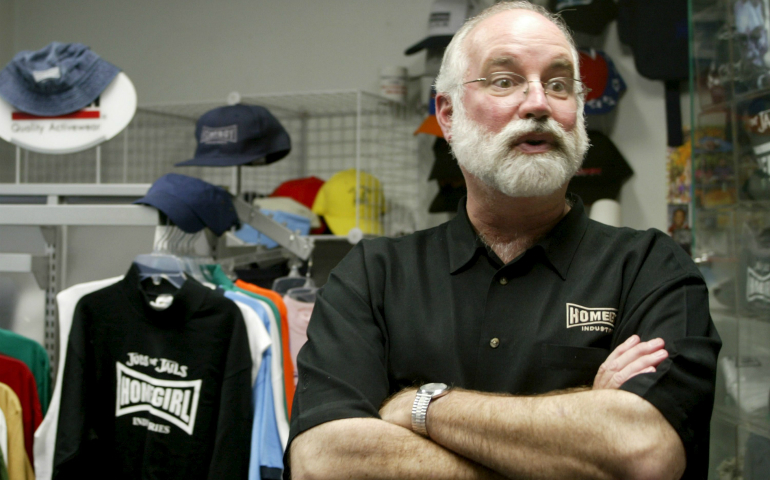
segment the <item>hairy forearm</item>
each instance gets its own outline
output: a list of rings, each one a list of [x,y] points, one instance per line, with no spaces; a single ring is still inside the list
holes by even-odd
[[[494,472],[446,449],[429,440],[398,426],[374,418],[357,418],[338,420],[319,425],[299,435],[292,443],[290,452],[292,480],[317,479],[448,479],[498,479],[503,478]]]
[[[657,478],[679,478],[684,470],[684,450],[678,435],[659,412],[650,404],[636,395],[616,390],[595,390],[536,397],[499,396],[461,390],[457,390],[431,404],[428,416],[428,431],[431,439],[450,450],[512,478]]]

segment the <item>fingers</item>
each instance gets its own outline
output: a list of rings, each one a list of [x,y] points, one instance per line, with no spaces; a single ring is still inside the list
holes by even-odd
[[[638,336],[634,335],[615,349],[600,367],[594,381],[593,389],[606,388],[618,388],[629,379],[639,374],[654,372],[656,367],[668,356],[668,352],[663,348],[665,344],[663,340],[659,338],[646,342],[641,342]]]

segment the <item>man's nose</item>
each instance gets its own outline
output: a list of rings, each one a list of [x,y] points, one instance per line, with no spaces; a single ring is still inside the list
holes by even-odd
[[[539,81],[531,81],[528,85],[528,91],[518,109],[518,114],[520,118],[534,118],[536,119],[545,118],[551,115],[552,111],[547,95],[545,93],[544,87]]]

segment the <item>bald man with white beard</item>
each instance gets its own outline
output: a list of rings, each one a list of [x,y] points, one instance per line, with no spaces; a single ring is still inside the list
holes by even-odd
[[[717,356],[722,343],[709,316],[706,286],[693,262],[664,233],[613,228],[588,220],[579,197],[567,195],[567,186],[588,149],[577,51],[565,26],[546,11],[525,1],[496,4],[465,24],[448,46],[437,82],[437,118],[465,176],[468,192],[456,218],[441,226],[405,237],[360,242],[335,270],[319,297],[308,330],[308,342],[298,356],[299,379],[285,465],[293,478],[467,479],[484,478],[589,478],[656,479],[705,478],[708,462],[708,438]]]

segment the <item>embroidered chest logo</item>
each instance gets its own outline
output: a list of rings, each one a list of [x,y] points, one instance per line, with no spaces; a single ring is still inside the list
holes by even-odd
[[[747,300],[751,302],[758,301],[770,303],[770,272],[766,272],[762,274],[751,267],[747,267],[747,279],[746,292]]]
[[[581,331],[613,332],[617,315],[617,309],[613,308],[590,308],[571,303],[566,303],[566,328],[579,327]]]
[[[218,144],[237,143],[238,139],[238,124],[228,126],[215,128],[203,126],[202,129],[199,142],[203,144]]]
[[[189,380],[185,381],[169,380],[160,380],[132,369],[120,362],[116,362],[117,382],[116,409],[116,418],[125,415],[138,412],[147,412],[171,423],[190,435],[193,433],[202,384],[202,380]],[[148,422],[147,428],[157,426]],[[160,431],[161,434],[169,431]]]

